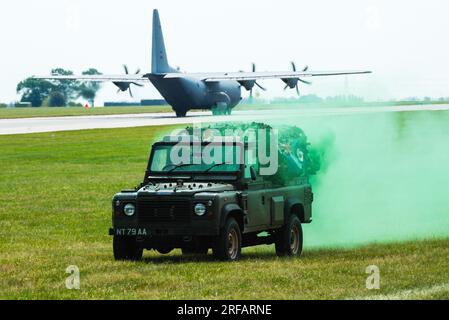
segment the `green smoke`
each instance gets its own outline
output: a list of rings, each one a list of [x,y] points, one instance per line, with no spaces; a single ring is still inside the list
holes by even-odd
[[[410,240],[449,236],[449,112],[409,112],[405,113],[372,114],[353,116],[306,118],[292,122],[305,130],[315,149],[321,151],[322,169],[312,181],[315,195],[314,210],[314,222],[305,228],[305,242],[308,247],[325,246],[351,246],[375,242]]]
[[[310,247],[328,247],[355,246],[370,243],[426,239],[449,236],[449,112],[427,112],[373,113],[364,115],[308,117],[284,120],[280,123],[268,120],[263,122],[275,128],[286,126],[295,126],[304,130],[311,144],[309,156],[312,163],[319,164],[318,174],[310,177],[315,196],[313,208],[314,223],[304,226],[305,236],[305,246]]]

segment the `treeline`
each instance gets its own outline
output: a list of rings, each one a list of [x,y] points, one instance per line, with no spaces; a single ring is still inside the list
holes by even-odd
[[[32,107],[38,107],[45,106],[52,107],[73,106],[77,105],[75,101],[80,98],[82,98],[90,102],[91,106],[94,106],[94,101],[98,91],[101,87],[100,83],[96,82],[89,82],[66,80],[53,80],[49,81],[40,79],[29,78],[17,84],[17,93],[21,95],[21,102],[31,103]],[[51,75],[56,75],[69,76],[75,74],[71,71],[60,68],[58,68],[51,70]],[[91,68],[81,73],[84,75],[102,75],[96,68]]]
[[[300,104],[309,105],[339,106],[377,106],[400,105],[412,105],[435,104],[445,104],[449,103],[449,97],[432,98],[430,97],[412,97],[404,99],[399,99],[373,100],[367,101],[362,97],[351,95],[342,95],[323,97],[318,96],[314,94],[304,95],[300,97],[279,97],[266,101],[261,99],[254,101],[248,100],[247,102],[255,104],[261,103],[280,104],[288,105],[290,104],[295,105]]]
[[[272,103],[293,103],[298,104],[296,103],[313,104],[321,104],[326,103],[330,104],[347,103],[363,103],[364,99],[361,97],[353,95],[342,95],[323,97],[313,94],[303,95],[299,97],[278,97],[271,100]]]

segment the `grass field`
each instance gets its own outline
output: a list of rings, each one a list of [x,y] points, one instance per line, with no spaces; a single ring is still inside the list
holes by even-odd
[[[159,113],[174,112],[170,106],[135,107],[125,107],[99,107],[87,110],[80,107],[57,107],[51,108],[47,107],[33,108],[0,108],[0,119],[16,119],[25,118],[48,117],[75,116],[111,115],[130,114]],[[278,105],[238,105],[235,110],[242,110],[267,109],[269,110],[280,106]],[[295,104],[292,108],[298,108]],[[190,112],[198,112],[194,110]]]
[[[111,115],[130,114],[172,112],[172,108],[168,106],[153,106],[151,107],[106,107],[87,109],[80,107],[58,107],[52,108],[48,107],[32,108],[0,108],[0,119],[10,119],[25,118],[46,117],[71,116]]]
[[[73,116],[113,115],[128,114],[158,113],[173,112],[170,106],[133,107],[125,107],[97,107],[88,110],[80,107],[60,107],[20,108],[0,108],[0,119],[16,119],[25,118],[48,117]],[[263,106],[255,105],[240,105],[235,110],[267,109],[276,108],[276,106],[267,105]],[[194,110],[189,112],[196,112]]]
[[[259,247],[244,250],[243,260],[234,264],[217,262],[208,257],[201,260],[182,257],[178,251],[166,257],[146,251],[144,261],[139,263],[113,262],[111,240],[107,233],[111,224],[110,209],[112,195],[118,191],[138,184],[142,178],[151,142],[170,128],[149,128],[98,130],[11,136],[0,136],[0,276],[0,299],[7,299],[212,299],[344,299],[374,297],[449,299],[449,238],[390,244],[375,244],[356,248],[306,250],[302,259],[282,259],[275,257],[273,247]],[[370,291],[365,288],[365,269],[370,265],[378,265],[381,273],[381,290]],[[77,265],[81,272],[81,290],[70,291],[65,288],[66,268],[71,265]]]

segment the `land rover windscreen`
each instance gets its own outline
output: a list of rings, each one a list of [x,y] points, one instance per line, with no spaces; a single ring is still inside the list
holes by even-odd
[[[235,142],[205,142],[199,143],[161,142],[154,145],[151,154],[147,170],[147,178],[180,178],[188,180],[216,179],[233,180],[240,178],[247,175],[245,171],[248,171],[249,165],[245,166],[245,162],[248,164],[249,155],[243,143]]]

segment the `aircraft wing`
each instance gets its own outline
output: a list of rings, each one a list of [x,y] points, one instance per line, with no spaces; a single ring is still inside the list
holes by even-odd
[[[68,80],[81,81],[104,82],[113,82],[128,83],[141,82],[145,82],[149,81],[149,78],[142,75],[71,75],[67,76],[57,75],[52,75],[50,76],[33,76],[34,79],[51,80]]]
[[[317,71],[315,72],[311,71],[295,72],[291,71],[283,72],[243,72],[221,73],[167,73],[164,78],[168,79],[173,78],[177,78],[190,77],[199,79],[206,82],[212,82],[228,80],[243,81],[254,81],[268,79],[292,79],[308,77],[327,76],[347,75],[364,74],[372,73],[370,71]]]
[[[268,79],[292,79],[308,77],[345,75],[366,74],[371,73],[371,71],[305,71],[299,72],[288,71],[284,72],[232,72],[228,73],[224,72],[212,73],[169,73],[164,76],[165,79],[186,78],[195,78],[207,82],[212,82],[229,80],[242,81],[254,81]],[[148,76],[138,75],[71,75],[67,76],[59,75],[52,75],[50,76],[34,76],[35,79],[54,80],[73,80],[82,81],[105,82],[120,82],[124,83],[141,82],[145,82],[149,81]]]

